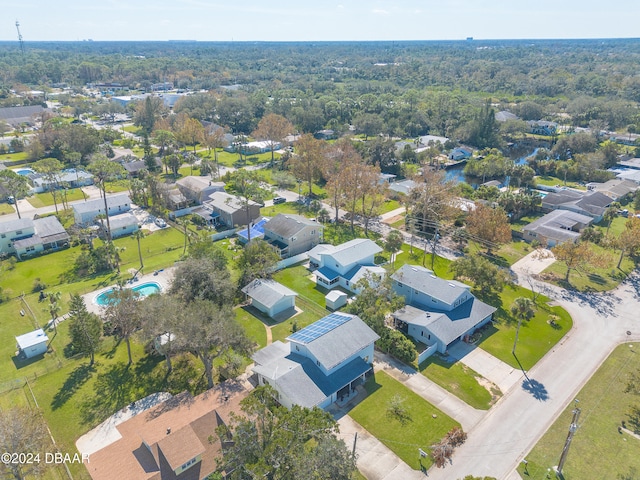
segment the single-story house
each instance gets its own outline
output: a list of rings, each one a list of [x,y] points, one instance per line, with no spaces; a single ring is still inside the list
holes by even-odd
[[[550,193],[542,199],[542,209],[547,212],[558,209],[566,210],[590,216],[594,219],[594,224],[601,221],[606,210],[613,201],[610,197],[600,192],[584,192],[566,189],[556,192]]]
[[[626,169],[623,171],[618,171],[616,177],[622,180],[626,180],[634,182],[636,185],[640,185],[640,170]]]
[[[496,121],[501,122],[512,121],[517,120],[520,118],[518,116],[508,111],[500,111],[495,113],[495,117]]]
[[[278,393],[279,403],[288,408],[296,404],[308,408],[316,407],[326,408],[335,402],[348,397],[364,382],[366,374],[372,370],[374,342],[380,337],[357,316],[339,312],[335,312],[290,335],[287,343],[277,341],[255,353],[252,357],[255,363],[252,370],[257,376],[259,385],[270,384]]]
[[[209,195],[215,192],[224,192],[225,182],[212,182],[209,178],[200,176],[186,176],[177,180],[176,184],[181,193],[190,201],[196,204],[201,204],[208,199]]]
[[[116,215],[127,212],[131,210],[131,201],[127,193],[121,193],[107,196],[107,212],[105,212],[105,206],[104,199],[100,198],[76,203],[72,205],[74,214],[75,224],[82,226],[90,226],[98,215],[103,215],[106,213],[110,216]]]
[[[405,297],[406,306],[392,314],[396,328],[428,346],[431,353],[437,352],[444,353],[453,342],[464,339],[492,320],[492,315],[497,309],[475,298],[468,285],[454,280],[446,280],[438,277],[430,270],[420,266],[405,265],[392,275],[392,288],[397,294]]]
[[[38,329],[33,331],[16,337],[17,346],[20,355],[22,355],[28,359],[46,353],[49,340],[43,329]]]
[[[260,311],[272,318],[285,311],[295,309],[295,300],[297,293],[274,280],[268,279],[257,279],[242,288],[242,292],[246,294],[251,300],[251,305]]]
[[[270,152],[272,147],[274,151],[282,148],[282,144],[280,142],[262,141],[252,141],[254,142],[240,143],[233,142],[224,148],[225,151],[233,153],[240,151],[244,155],[254,155],[256,154]]]
[[[640,158],[634,158],[622,157],[624,158],[619,161],[618,160],[617,166],[620,167],[629,169],[640,170]]]
[[[204,202],[202,208],[192,211],[196,214],[202,217],[210,225],[224,225],[230,228],[247,225],[255,221],[260,215],[260,204],[248,199],[248,212],[244,200],[237,196],[232,195],[225,192],[214,192],[209,196],[209,200]]]
[[[56,182],[60,187],[79,188],[84,186],[93,185],[94,182],[92,174],[79,169],[72,168],[61,171],[57,178]],[[46,177],[38,173],[33,173],[28,175],[29,182],[33,185],[33,192],[40,193],[51,190],[51,182],[48,181]]]
[[[331,290],[325,297],[326,308],[330,309],[334,311],[339,309],[347,304],[348,296],[346,293],[339,290]]]
[[[315,269],[315,275],[317,284],[327,289],[331,289],[335,287],[340,286],[354,293],[358,293],[359,289],[356,285],[358,281],[366,277],[375,275],[381,278],[387,276],[384,268],[375,265],[374,260],[375,255],[383,250],[376,243],[368,239],[355,239],[336,246],[321,243],[308,252],[311,267]]]
[[[399,181],[394,182],[389,185],[389,189],[396,192],[401,194],[408,195],[411,189],[415,187],[416,183],[415,181],[410,179]]]
[[[455,161],[460,161],[468,159],[472,156],[472,150],[468,148],[464,147],[457,147],[452,150],[449,154],[448,159]]]
[[[426,146],[426,147],[440,143],[443,147],[449,140],[449,138],[440,136],[430,135],[419,136],[419,146]]]
[[[264,239],[273,245],[278,249],[281,258],[288,258],[308,251],[312,248],[319,244],[322,239],[323,229],[323,225],[299,215],[289,214],[279,214],[264,224]]]
[[[536,121],[528,121],[527,123],[529,127],[529,132],[533,134],[543,135],[548,136],[555,135],[557,132],[558,124],[554,122],[540,120]]]
[[[54,251],[68,246],[70,237],[64,228],[55,216],[48,216],[33,220],[28,218],[16,219],[0,223],[0,253],[11,254],[16,254],[17,258],[21,259],[25,257],[49,250]]]
[[[565,210],[555,210],[548,213],[542,217],[530,223],[523,228],[523,239],[530,242],[536,240],[541,244],[552,247],[565,241],[577,241],[581,232],[593,222],[593,218],[589,216]]]
[[[3,120],[14,128],[22,124],[27,124],[34,125],[34,118],[42,114],[46,109],[41,105],[32,105],[30,106],[22,106],[6,107],[0,108],[0,120]]]
[[[317,139],[322,140],[331,140],[337,138],[337,136],[334,130],[328,129],[323,129],[325,130],[321,130],[314,133],[314,137]]]
[[[609,197],[614,201],[618,201],[632,194],[640,188],[638,184],[631,180],[616,178],[607,181],[603,183],[593,182],[587,184],[587,190],[589,191],[602,193]]]
[[[112,427],[114,432],[97,445],[81,437],[75,444],[82,455],[90,455],[90,462],[85,463],[92,480],[126,479],[131,480],[197,480],[206,478],[216,470],[226,442],[221,442],[215,433],[217,428],[229,425],[232,412],[240,412],[240,401],[248,395],[247,390],[236,382],[225,382],[195,397],[186,391],[149,407],[150,397],[132,403],[128,408],[133,413],[131,417]]]
[[[112,239],[118,238],[124,236],[129,235],[139,230],[140,227],[136,216],[131,211],[117,215],[111,216],[109,218],[109,223]],[[101,219],[97,222],[100,227],[100,233],[103,238],[107,237],[107,219]]]

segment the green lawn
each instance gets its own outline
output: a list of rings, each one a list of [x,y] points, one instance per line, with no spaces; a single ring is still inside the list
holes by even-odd
[[[551,186],[565,186],[563,179],[558,177],[550,176],[536,176],[535,178],[536,184],[540,185]],[[586,187],[584,185],[580,185],[576,182],[567,181],[566,184],[567,187],[572,188],[583,190],[586,190]]]
[[[522,287],[517,286],[505,288],[497,301],[488,302],[499,309],[493,315],[493,323],[483,329],[479,343],[480,347],[506,363],[516,368],[530,369],[571,329],[572,321],[569,315],[562,307],[556,306],[552,307],[548,305],[550,299],[540,294],[537,300],[539,306],[534,317],[530,320],[523,323],[521,327],[516,351],[517,359],[511,354],[512,350],[517,322],[510,313],[510,307],[517,297],[525,297],[532,298],[532,292]],[[547,322],[551,314],[557,315],[559,319],[554,327]]]
[[[390,449],[412,468],[416,470],[420,469],[421,464],[427,469],[433,464],[430,458],[419,458],[418,449],[429,451],[430,446],[438,442],[455,426],[459,426],[455,421],[384,372],[380,371],[367,381],[365,386],[369,395],[348,413],[351,417]],[[403,422],[387,413],[389,403],[396,394],[403,400],[402,406],[406,409],[406,415]]]
[[[391,200],[387,199],[388,200],[385,200],[380,209],[379,213],[381,214],[389,212],[399,208],[403,206],[399,201],[395,200]]]
[[[123,131],[137,135],[141,133],[142,132],[142,128],[134,125],[126,125],[128,126],[123,126],[122,129]]]
[[[305,266],[301,265],[297,265],[279,271],[274,274],[273,278],[284,285],[293,290],[302,298],[314,303],[323,308],[325,304],[325,296],[329,291],[317,285],[311,280],[311,274]]]
[[[478,378],[482,378],[479,374],[474,371],[460,362],[448,362],[439,355],[435,354],[419,365],[420,372],[428,378],[456,396],[474,408],[482,410],[488,410],[497,398],[492,399],[492,393],[478,382]],[[500,396],[499,391],[495,391],[496,397]]]
[[[273,217],[279,214],[295,214],[302,215],[308,218],[314,218],[316,215],[316,213],[309,211],[307,207],[296,202],[287,202],[267,207],[263,207],[261,210],[261,215],[269,217]]]
[[[28,152],[24,151],[20,152],[8,154],[4,154],[0,155],[0,161],[12,161],[27,160],[29,157]],[[11,168],[16,168],[16,166],[15,166]]]
[[[13,206],[6,203],[0,203],[0,216],[8,214],[12,214],[15,213],[15,209]]]
[[[586,272],[571,271],[568,286],[564,280],[566,273],[566,266],[563,262],[557,261],[542,272],[542,276],[545,280],[558,285],[582,291],[608,291],[618,286],[628,275],[635,267],[634,261],[627,256],[623,259],[620,269],[616,268],[620,253],[611,249],[606,249],[597,245],[591,245],[597,254],[602,255],[606,262],[605,268],[596,267],[592,267]]]
[[[130,185],[129,180],[125,179],[121,179],[123,180],[119,180],[108,182],[106,182],[106,188],[107,194],[121,192],[128,192],[130,189]]]
[[[275,325],[271,328],[272,334],[272,338],[274,342],[278,340],[283,341],[294,332],[294,324],[296,327],[295,331],[299,330],[322,318],[330,313],[329,311],[303,298],[298,297],[296,300],[296,306],[303,311],[302,312],[282,322]]]
[[[265,324],[252,313],[252,309],[245,307],[238,307],[234,309],[236,321],[244,328],[247,336],[255,342],[259,346],[256,348],[264,348],[267,344],[267,337]]]
[[[26,200],[35,208],[41,208],[41,207],[54,205],[53,195],[47,191],[46,193],[40,193],[33,195]],[[85,200],[85,196],[80,188],[70,189],[66,192],[66,200],[69,202],[80,200]],[[56,197],[56,201],[60,209],[62,209],[62,191],[58,191]]]
[[[624,474],[626,479],[636,478],[640,471],[640,440],[625,433],[619,433],[617,429],[624,420],[628,428],[632,429],[630,416],[631,406],[640,406],[640,396],[624,392],[632,372],[640,372],[640,355],[638,344],[623,344],[618,346],[583,388],[576,396],[582,411],[579,421],[579,427],[573,439],[563,471],[565,480],[593,479],[613,480]],[[521,477],[536,480],[546,479],[547,469],[557,465],[567,434],[574,406],[573,401],[565,410],[528,455],[528,476],[523,475],[524,469],[519,467]],[[630,473],[635,469],[635,474]]]

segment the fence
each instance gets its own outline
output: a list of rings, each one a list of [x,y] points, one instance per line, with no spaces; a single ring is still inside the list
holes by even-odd
[[[186,208],[170,212],[168,216],[172,219],[178,218],[189,214],[197,207],[188,207]]]
[[[210,237],[212,241],[215,241],[227,238],[232,236],[236,234],[237,230],[238,229],[229,229],[231,230],[227,230],[213,234]]]
[[[435,345],[430,346],[418,355],[418,365],[419,365],[429,357],[437,351],[437,344],[433,344]]]
[[[308,260],[308,256],[307,253],[302,253],[295,256],[284,259],[278,262],[276,266],[276,271],[280,270],[297,263]]]

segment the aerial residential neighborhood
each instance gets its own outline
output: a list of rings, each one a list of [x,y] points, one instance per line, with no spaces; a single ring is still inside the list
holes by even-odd
[[[389,33],[405,22],[408,39],[424,9],[379,4],[353,17],[352,7],[224,6],[215,13],[205,4],[144,5],[146,17],[132,14],[143,6],[68,9],[72,24],[44,5],[53,23],[72,31],[92,22],[96,35],[104,30],[87,12],[98,12],[115,37],[68,41],[38,40],[22,5],[7,7],[14,35],[0,42],[0,478],[57,480],[276,480],[415,480],[640,479],[640,276],[640,98],[637,78],[640,42],[633,38],[571,40],[564,35],[484,40],[460,34],[449,40],[384,40],[383,33],[343,42],[328,29],[307,38],[293,24],[327,23],[346,32],[343,15],[355,32],[384,17]],[[194,22],[188,31],[163,17],[183,18],[182,8],[222,32],[232,24],[240,41],[210,40]],[[463,24],[470,11],[490,23],[512,12],[505,6],[490,18],[464,1],[443,25]],[[147,31],[156,23],[192,40],[158,40]],[[117,29],[136,18],[143,40],[126,40]],[[267,41],[266,24],[288,41]]]

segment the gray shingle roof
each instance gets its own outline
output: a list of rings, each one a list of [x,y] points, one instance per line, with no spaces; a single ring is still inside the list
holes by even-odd
[[[232,214],[243,209],[244,208],[242,199],[236,196],[223,192],[213,192],[209,197],[209,201],[205,202],[212,207],[224,212]],[[249,200],[249,205],[260,205],[257,203]]]
[[[578,238],[580,234],[575,231],[570,231],[578,224],[590,225],[593,220],[592,217],[577,213],[565,210],[555,210],[530,223],[523,228],[523,231],[528,231],[541,234],[548,238],[555,239],[561,241]]]
[[[448,304],[452,304],[461,294],[470,290],[469,286],[454,280],[448,280],[437,277],[431,270],[420,266],[404,265],[392,275],[392,279],[413,289],[427,294]]]
[[[36,233],[46,242],[47,238],[55,235],[66,234],[66,231],[62,225],[55,216],[50,216],[46,217],[40,218],[33,220],[34,224]]]
[[[358,317],[353,315],[345,314],[340,312],[339,314],[353,317],[348,321],[338,326],[305,345],[308,350],[327,370],[333,368],[354,354],[360,351],[377,340],[379,336]],[[298,332],[301,333],[306,329],[303,329]]]
[[[283,298],[289,296],[297,296],[297,293],[277,282],[270,279],[257,279],[246,285],[241,291],[268,308],[272,307]]]
[[[126,227],[133,225],[137,225],[138,223],[137,217],[132,213],[124,213],[117,215],[109,217],[109,224],[111,229],[113,230]],[[106,228],[106,219],[101,219],[100,222],[101,225]]]
[[[473,297],[471,299],[464,302],[452,311],[431,310],[427,311],[410,306],[406,306],[402,309],[394,313],[393,316],[407,323],[425,327],[430,332],[439,339],[446,345],[448,345],[465,333],[472,329],[497,310],[495,308]]]
[[[268,233],[271,232],[284,238],[289,238],[297,234],[307,226],[322,228],[322,225],[308,219],[301,215],[287,214],[278,214],[266,223],[264,227],[266,236],[268,237]]]
[[[0,234],[4,234],[16,231],[17,230],[22,230],[33,226],[33,220],[28,218],[23,218],[19,219],[16,219],[3,222],[0,223]]]

